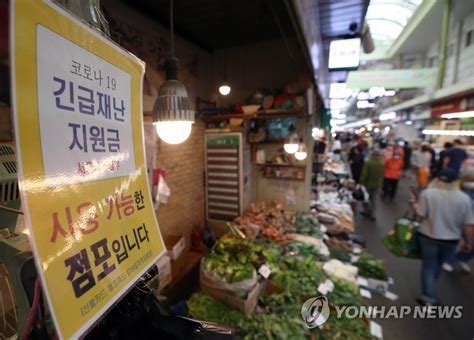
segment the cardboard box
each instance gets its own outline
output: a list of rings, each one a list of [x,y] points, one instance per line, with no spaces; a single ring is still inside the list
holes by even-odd
[[[185,240],[183,236],[172,235],[168,235],[164,237],[164,239],[165,245],[168,252],[168,256],[174,261],[178,259],[179,257],[183,252],[185,248]]]
[[[160,291],[170,284],[172,279],[171,266],[171,260],[169,256],[167,255],[163,255],[156,263],[156,265],[158,269],[158,274],[159,286],[158,291]]]
[[[264,282],[260,282],[255,285],[248,293],[246,298],[244,299],[237,296],[228,291],[212,288],[208,286],[201,280],[200,282],[201,290],[205,292],[215,298],[220,300],[233,307],[234,307],[249,316],[254,310],[257,304],[260,293],[264,286]]]

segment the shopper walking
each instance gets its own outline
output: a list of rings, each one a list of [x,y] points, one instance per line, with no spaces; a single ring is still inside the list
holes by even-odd
[[[471,210],[471,202],[469,196],[458,189],[453,182],[458,178],[455,170],[447,168],[441,171],[439,175],[426,190],[422,192],[418,202],[411,198],[414,209],[421,220],[420,237],[420,242],[422,262],[422,296],[416,300],[420,305],[432,305],[438,302],[436,294],[437,281],[443,264],[454,252],[464,231],[463,251],[469,251],[472,240],[472,224],[474,224],[474,217]]]
[[[461,140],[457,139],[453,142],[454,146],[447,151],[444,158],[444,167],[446,167],[454,170],[457,177],[464,162],[468,157],[467,152],[463,148],[463,144]]]
[[[419,155],[417,175],[418,180],[417,182],[419,190],[424,189],[428,185],[430,177],[430,168],[432,159],[432,155],[429,149],[428,145],[422,145],[420,155]]]
[[[405,141],[404,144],[403,148],[404,154],[404,165],[403,169],[405,172],[409,171],[409,170],[411,166],[411,160],[412,150],[410,146],[409,142]]]
[[[451,273],[457,266],[465,272],[470,274],[471,270],[468,261],[474,257],[474,243],[471,243],[471,250],[466,252],[461,250],[457,251],[448,261],[443,264],[443,269]],[[461,181],[461,190],[465,192],[470,198],[471,202],[471,210],[474,214],[474,169],[471,168],[463,172],[460,179]]]
[[[447,151],[453,147],[453,144],[449,142],[446,142],[443,147],[443,149],[439,154],[439,160],[437,164],[437,169],[435,174],[434,174],[436,177],[444,166],[444,160],[446,156]]]
[[[368,192],[369,196],[369,202],[364,202],[362,215],[372,220],[375,220],[374,212],[376,208],[376,204],[378,192],[382,185],[384,174],[384,164],[383,160],[379,151],[373,150],[370,158],[364,165],[360,179],[360,183],[365,186]]]
[[[355,145],[357,146],[352,147],[349,153],[348,160],[351,170],[353,178],[356,182],[357,183],[359,183],[359,181],[365,161],[365,156],[364,158],[362,147],[358,145]]]
[[[383,198],[389,198],[392,202],[395,197],[399,181],[403,167],[403,150],[397,146],[392,143],[387,149],[386,154],[384,170],[383,193]]]

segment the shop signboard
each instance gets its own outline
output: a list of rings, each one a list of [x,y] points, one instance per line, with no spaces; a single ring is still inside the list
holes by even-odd
[[[145,64],[49,1],[11,1],[11,43],[12,79],[15,127],[19,165],[19,182],[23,210],[29,228],[31,244],[43,288],[60,338],[78,338],[94,325],[97,320],[132,287],[138,278],[155,263],[165,250],[154,212],[148,185],[143,142],[142,97],[142,84]]]
[[[357,69],[359,66],[360,58],[361,42],[361,38],[352,38],[350,39],[334,40],[330,42],[329,56],[328,65],[329,70],[340,70]]]
[[[347,86],[351,88],[364,89],[369,89],[373,87],[381,87],[393,89],[422,88],[429,88],[434,86],[437,73],[437,68],[426,68],[422,69],[409,69],[387,70],[372,70],[352,71],[348,73]]]
[[[469,111],[474,109],[474,102],[473,97],[459,97],[451,99],[434,102],[431,106],[432,118],[440,118],[443,114],[456,113],[465,111]]]

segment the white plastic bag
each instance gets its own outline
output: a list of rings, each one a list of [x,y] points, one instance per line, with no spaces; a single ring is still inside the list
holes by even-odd
[[[171,194],[170,189],[165,180],[163,176],[160,174],[159,176],[157,190],[155,198],[156,207],[160,204],[167,204],[170,194]]]

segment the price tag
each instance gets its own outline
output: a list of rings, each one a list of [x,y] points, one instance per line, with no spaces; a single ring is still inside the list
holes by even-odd
[[[268,279],[271,273],[271,270],[269,266],[265,264],[259,268],[258,272],[264,279]]]
[[[355,263],[359,260],[360,256],[356,255],[350,254],[350,259],[351,263]]]
[[[385,292],[384,296],[390,300],[394,301],[398,299],[399,297],[398,295],[392,292],[388,291],[386,292]]]
[[[318,287],[317,291],[323,295],[328,295],[326,294],[330,291],[328,291],[328,287],[323,283],[321,283]]]
[[[365,289],[360,289],[360,294],[361,296],[369,299],[372,298],[372,295],[370,291]]]
[[[362,277],[357,277],[357,282],[359,286],[363,286],[368,287],[368,280],[366,278]]]
[[[328,287],[329,292],[332,292],[334,289],[334,284],[331,280],[327,279],[325,282],[326,287]]]
[[[373,336],[379,339],[383,339],[382,328],[378,323],[371,321],[369,323],[370,327],[370,331]]]

